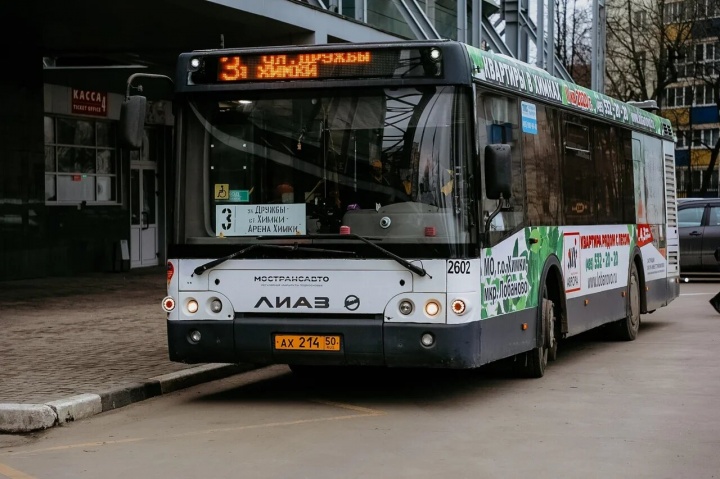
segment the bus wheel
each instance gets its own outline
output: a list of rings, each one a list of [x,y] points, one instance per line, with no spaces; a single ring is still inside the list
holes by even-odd
[[[543,298],[542,303],[541,318],[541,322],[540,326],[541,330],[540,347],[535,348],[530,351],[517,355],[515,359],[516,369],[520,376],[531,378],[538,378],[543,377],[550,356],[554,354],[556,356],[557,346],[554,336],[554,321],[553,304],[550,300]]]
[[[543,299],[543,318],[548,317],[547,321],[544,320],[544,324],[546,328],[545,342],[548,349],[548,361],[554,361],[557,359],[558,343],[555,333],[555,323],[556,319],[554,313],[554,305],[552,301],[548,299]]]
[[[638,274],[636,264],[632,262],[628,282],[626,317],[618,321],[614,324],[615,328],[615,337],[620,340],[629,341],[635,340],[638,334],[640,323],[640,291]]]

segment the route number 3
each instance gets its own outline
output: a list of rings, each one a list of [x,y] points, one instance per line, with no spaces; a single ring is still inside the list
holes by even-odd
[[[466,260],[452,260],[448,262],[448,267],[447,274],[470,274],[470,261]]]
[[[225,220],[226,221],[221,224],[222,229],[226,231],[232,228],[232,210],[229,208],[223,208],[221,215],[227,215],[225,216]]]

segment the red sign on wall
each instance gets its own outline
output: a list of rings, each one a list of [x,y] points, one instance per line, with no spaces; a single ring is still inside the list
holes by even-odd
[[[107,93],[88,90],[72,89],[72,113],[77,114],[100,116],[107,117]]]

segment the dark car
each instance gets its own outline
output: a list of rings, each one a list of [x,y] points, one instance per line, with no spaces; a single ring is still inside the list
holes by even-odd
[[[720,252],[716,252],[720,247],[720,198],[687,198],[678,200],[678,221],[680,241],[680,264],[681,274],[720,273]]]

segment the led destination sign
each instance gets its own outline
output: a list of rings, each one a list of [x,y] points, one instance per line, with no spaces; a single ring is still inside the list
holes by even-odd
[[[428,48],[410,48],[408,49],[386,49],[343,51],[320,51],[240,54],[223,56],[211,55],[196,57],[191,62],[190,78],[194,84],[288,81],[303,80],[377,78],[438,77],[442,71],[440,57],[431,59]]]
[[[219,58],[218,67],[218,81],[227,81],[287,79],[300,79],[321,78],[335,75],[344,69],[333,68],[334,66],[363,65],[371,64],[372,53],[368,51],[360,51],[356,52],[314,53],[291,55],[232,56]]]

